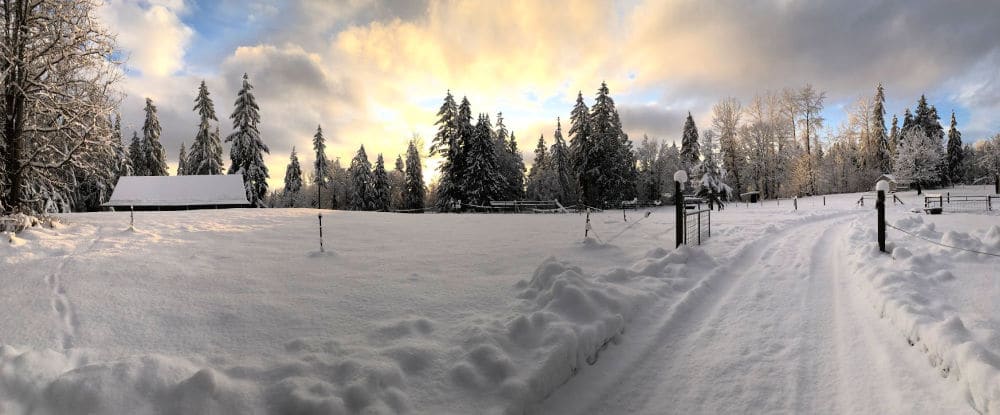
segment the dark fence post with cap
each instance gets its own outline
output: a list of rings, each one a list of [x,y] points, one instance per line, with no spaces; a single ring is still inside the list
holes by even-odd
[[[676,243],[675,247],[679,247],[684,241],[685,233],[684,196],[682,192],[683,188],[683,182],[687,182],[687,173],[683,170],[679,170],[674,174],[675,188],[674,194],[675,196],[676,213],[675,222],[675,235]]]
[[[877,235],[879,248],[881,252],[886,252],[885,242],[886,236],[885,204],[885,193],[889,186],[888,182],[884,180],[880,180],[876,185],[877,195],[876,205],[877,211]]]
[[[324,250],[322,226],[322,213],[318,213],[319,229],[320,248],[320,252],[325,252]]]

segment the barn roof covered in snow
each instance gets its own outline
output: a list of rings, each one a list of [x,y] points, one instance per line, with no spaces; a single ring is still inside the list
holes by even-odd
[[[249,206],[241,175],[189,175],[187,176],[124,176],[119,179],[110,199],[104,206],[167,207],[208,206]]]

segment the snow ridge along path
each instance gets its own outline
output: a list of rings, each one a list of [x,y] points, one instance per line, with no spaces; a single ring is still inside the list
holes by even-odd
[[[973,413],[963,397],[924,363],[922,354],[902,340],[872,309],[861,296],[856,281],[840,264],[846,253],[847,225],[857,210],[803,222],[745,245],[668,310],[652,310],[630,326],[635,328],[610,355],[577,376],[532,411],[539,414],[616,413],[662,414],[678,413]]]

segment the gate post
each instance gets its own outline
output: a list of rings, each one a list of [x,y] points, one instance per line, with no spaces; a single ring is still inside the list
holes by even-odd
[[[681,182],[675,181],[675,237],[676,243],[675,247],[678,247],[684,243],[685,228],[684,219],[685,221],[684,210],[684,197],[682,192],[681,194],[682,186]]]
[[[888,182],[884,180],[878,182],[876,186],[877,192],[877,199],[876,203],[877,213],[877,235],[879,248],[881,252],[886,252],[885,242],[886,236],[885,204],[885,192],[888,188]]]
[[[675,248],[678,247],[684,243],[685,233],[684,196],[682,192],[683,188],[683,183],[687,181],[687,175],[685,170],[678,170],[674,175],[675,188],[674,192],[675,198],[675,237],[676,243]]]

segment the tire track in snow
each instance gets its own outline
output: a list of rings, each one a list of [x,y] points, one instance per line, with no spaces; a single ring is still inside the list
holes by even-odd
[[[622,343],[611,357],[599,361],[595,367],[572,380],[539,406],[533,413],[630,413],[642,410],[653,396],[648,385],[661,382],[664,375],[683,379],[691,377],[691,373],[662,373],[664,355],[673,354],[683,335],[716,335],[714,331],[702,333],[688,333],[697,331],[698,323],[710,316],[717,314],[733,295],[733,288],[741,272],[751,266],[771,258],[774,252],[770,248],[791,235],[803,234],[802,229],[822,223],[826,225],[858,211],[845,211],[801,224],[795,224],[776,233],[769,234],[742,246],[680,298],[636,318],[629,326],[636,328],[622,338]]]
[[[67,264],[76,257],[94,251],[98,243],[104,238],[99,228],[94,231],[95,237],[85,248],[77,249],[62,258],[54,271],[46,276],[45,281],[50,293],[50,302],[59,333],[57,343],[64,349],[74,348],[79,331],[80,323],[79,317],[64,285],[62,277]]]
[[[537,413],[637,413],[641,414],[700,413],[965,413],[971,408],[919,360],[923,357],[897,339],[860,298],[853,279],[840,268],[848,218],[856,210],[796,225],[745,246],[666,312],[664,318],[633,322],[634,331],[623,339],[623,348],[559,390]]]

